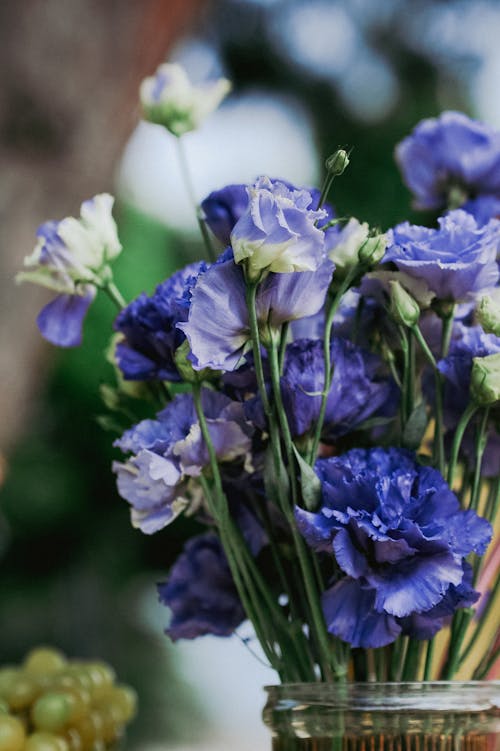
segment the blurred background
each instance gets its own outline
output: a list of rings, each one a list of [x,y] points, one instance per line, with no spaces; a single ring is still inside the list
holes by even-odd
[[[139,122],[137,91],[140,80],[165,59],[181,61],[195,81],[224,74],[234,82],[232,94],[201,130],[185,138],[198,199],[229,182],[249,182],[262,172],[308,186],[321,182],[323,159],[339,145],[354,147],[350,168],[335,185],[333,201],[341,215],[353,215],[385,229],[404,218],[415,218],[393,160],[393,147],[420,119],[457,108],[500,128],[500,3],[495,0],[169,0],[1,0],[0,5],[0,312],[0,663],[17,661],[34,644],[51,643],[73,656],[106,658],[116,667],[120,679],[136,686],[140,697],[140,714],[126,741],[129,751],[167,748],[267,749],[268,741],[258,718],[265,699],[261,687],[275,677],[244,648],[245,633],[228,641],[208,638],[172,646],[163,633],[169,614],[157,604],[155,583],[164,578],[190,527],[184,520],[149,538],[130,527],[127,504],[117,496],[111,471],[113,433],[105,431],[99,389],[112,375],[103,355],[109,339],[114,312],[108,299],[99,299],[89,314],[81,349],[61,352],[42,342],[34,322],[45,293],[29,285],[16,289],[12,278],[33,246],[36,227],[46,219],[78,214],[82,199],[107,190],[117,195],[116,215],[124,251],[115,267],[118,285],[127,299],[153,287],[177,268],[203,254],[194,217],[182,181],[171,137],[159,127]]]

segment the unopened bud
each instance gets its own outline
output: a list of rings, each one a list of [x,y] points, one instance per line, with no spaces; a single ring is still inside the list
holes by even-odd
[[[500,353],[496,353],[485,357],[479,357],[473,358],[470,389],[473,400],[479,405],[488,406],[500,400]]]
[[[209,368],[205,368],[201,370],[195,370],[189,358],[190,348],[188,340],[185,340],[176,350],[174,356],[174,361],[177,369],[182,379],[188,383],[199,383],[204,381],[216,379],[220,377],[220,371],[216,371]]]
[[[416,325],[420,317],[420,308],[416,301],[405,289],[398,281],[393,280],[389,282],[390,290],[390,314],[396,323],[411,328]]]
[[[367,238],[359,250],[358,255],[359,262],[365,266],[374,266],[379,263],[385,254],[387,245],[386,234],[377,234]]]
[[[480,300],[476,309],[476,313],[478,321],[486,333],[500,336],[500,300],[489,295],[485,295]]]
[[[338,149],[325,160],[325,168],[331,176],[341,176],[349,164],[350,161],[348,152],[343,149]]]

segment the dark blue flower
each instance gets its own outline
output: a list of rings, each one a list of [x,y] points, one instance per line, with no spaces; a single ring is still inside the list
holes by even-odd
[[[226,371],[236,369],[243,361],[243,356],[250,346],[250,328],[245,296],[245,281],[242,267],[234,263],[234,258],[225,256],[200,276],[194,288],[187,322],[179,325],[186,335],[191,347],[194,369],[209,368]],[[334,266],[326,259],[316,271],[295,273],[269,273],[258,288],[256,303],[259,325],[279,328],[285,322],[313,315],[322,308],[331,279]]]
[[[462,113],[449,111],[436,118],[423,120],[396,148],[396,158],[405,182],[415,196],[415,207],[423,209],[440,209],[447,206],[451,191],[462,193],[464,198],[487,194],[500,197],[500,134],[486,125],[471,119]]]
[[[189,265],[158,286],[151,297],[143,293],[123,310],[118,316],[115,322],[115,329],[123,334],[125,339],[116,345],[116,360],[126,380],[164,380],[177,382],[181,380],[174,361],[175,351],[185,339],[184,334],[177,327],[177,323],[187,320],[189,309],[191,289],[194,285],[199,274],[207,268],[205,262]]]
[[[331,388],[327,400],[323,437],[328,443],[355,429],[366,420],[377,413],[390,400],[396,410],[398,400],[395,384],[387,377],[380,358],[344,339],[334,338],[331,344],[331,358],[334,368]],[[313,427],[319,415],[324,381],[324,364],[323,341],[317,340],[298,340],[288,345],[281,384],[284,403],[292,435],[300,436]]]
[[[378,647],[391,642],[404,625],[400,619],[429,612],[438,605],[453,601],[455,588],[464,583],[464,559],[470,552],[483,553],[491,537],[491,525],[472,511],[461,511],[458,500],[438,471],[418,464],[412,453],[401,449],[355,449],[342,456],[317,461],[315,467],[322,484],[322,505],[317,513],[296,509],[297,523],[306,540],[316,551],[333,554],[339,568],[347,577],[335,582],[323,596],[323,608],[329,631],[356,647]],[[346,589],[350,589],[350,601],[346,602]]]
[[[235,184],[226,186],[209,194],[201,203],[201,207],[204,213],[205,221],[217,239],[226,247],[230,242],[230,235],[236,223],[244,213],[248,206],[248,199],[247,186],[243,184]]]
[[[486,225],[493,218],[500,219],[500,196],[496,196],[484,195],[485,196],[480,196],[465,203],[461,208],[474,216],[479,227]]]
[[[174,564],[167,581],[158,585],[158,589],[160,602],[171,610],[171,620],[166,632],[174,641],[181,638],[190,639],[209,634],[220,636],[230,636],[246,617],[240,600],[223,550],[218,538],[212,533],[196,536],[187,542],[182,553]]]
[[[462,210],[456,210],[439,219],[439,228],[435,229],[403,223],[394,228],[389,234],[389,246],[383,261],[395,263],[399,270],[414,278],[424,281],[439,300],[461,301],[495,285],[499,277],[499,271],[496,259],[500,244],[500,222],[494,219],[482,227],[478,226],[473,216]]]

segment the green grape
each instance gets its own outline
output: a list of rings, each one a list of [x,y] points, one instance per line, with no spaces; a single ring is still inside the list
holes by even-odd
[[[58,731],[70,721],[74,704],[74,700],[72,695],[66,692],[59,691],[59,692],[52,691],[40,696],[34,704],[31,711],[31,719],[35,727],[40,730],[49,731]]]
[[[65,657],[59,650],[49,647],[37,647],[29,652],[24,661],[23,666],[25,671],[32,674],[39,674],[43,675],[52,674],[62,670],[67,665],[67,661]]]
[[[8,692],[12,683],[20,674],[20,672],[18,668],[11,666],[6,666],[0,669],[0,698],[5,699]]]
[[[39,694],[41,690],[39,682],[32,676],[21,673],[12,678],[9,688],[5,693],[5,698],[12,711],[21,711],[29,707]]]
[[[27,738],[23,751],[69,751],[69,746],[67,740],[54,734],[45,732],[36,732]]]
[[[119,723],[124,725],[128,722],[135,716],[137,708],[137,693],[130,687],[122,684],[118,684],[109,688],[107,692],[99,701],[99,706],[108,706],[112,708]]]
[[[15,717],[8,715],[0,715],[0,751],[23,751],[25,742],[25,730],[21,721]]]

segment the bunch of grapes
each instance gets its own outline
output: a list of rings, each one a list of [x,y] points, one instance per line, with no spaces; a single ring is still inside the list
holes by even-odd
[[[0,751],[102,751],[115,745],[123,734],[126,724],[134,717],[136,709],[136,694],[130,687],[115,683],[115,673],[109,665],[101,662],[86,662],[66,659],[63,654],[53,648],[39,647],[29,653],[21,665],[0,668]]]

